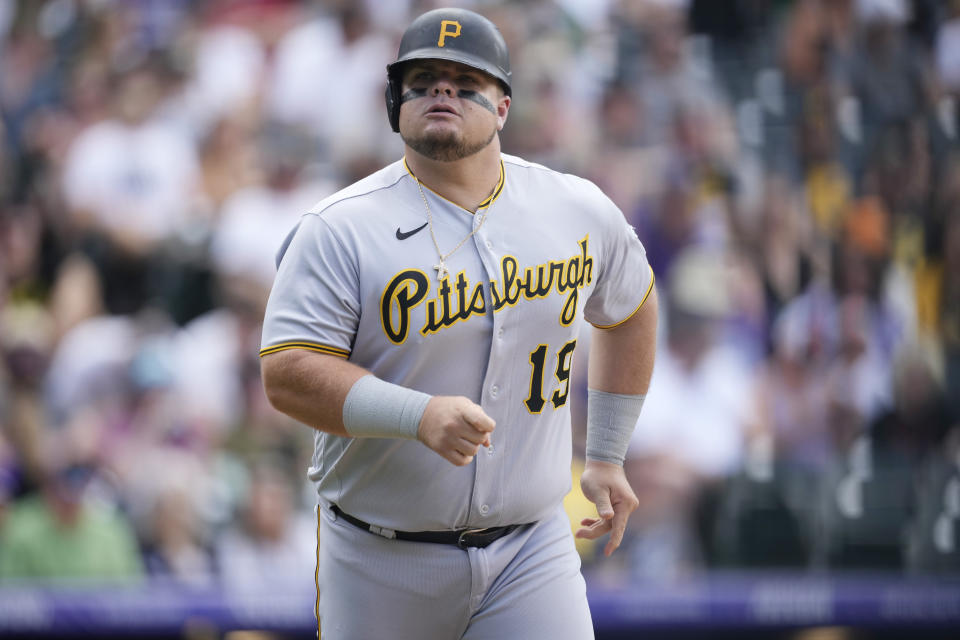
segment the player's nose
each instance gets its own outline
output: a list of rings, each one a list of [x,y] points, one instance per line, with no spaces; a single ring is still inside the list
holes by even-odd
[[[453,82],[448,77],[441,75],[434,82],[430,91],[431,95],[435,97],[441,95],[445,95],[453,98],[457,94],[457,89]]]

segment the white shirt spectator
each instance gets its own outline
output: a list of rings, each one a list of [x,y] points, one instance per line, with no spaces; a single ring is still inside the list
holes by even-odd
[[[400,140],[391,133],[383,101],[387,64],[395,59],[396,49],[390,39],[376,32],[368,32],[351,43],[346,41],[338,24],[331,19],[318,19],[294,28],[284,36],[277,46],[275,63],[270,87],[266,93],[270,115],[281,121],[308,126],[328,147],[332,157],[344,158],[367,157],[393,158],[401,152]]]
[[[138,125],[127,125],[117,121],[104,121],[85,130],[70,147],[64,167],[63,184],[65,199],[72,210],[90,213],[97,224],[111,231],[128,231],[152,241],[159,241],[175,233],[188,219],[197,191],[199,176],[196,152],[191,142],[179,129],[151,121]]]
[[[261,283],[268,292],[276,274],[276,255],[284,239],[302,215],[320,200],[335,191],[333,184],[313,182],[298,186],[289,191],[281,191],[262,186],[252,187],[239,191],[226,201],[212,240],[211,253],[216,270],[223,275],[246,278]]]
[[[744,359],[731,349],[714,347],[689,371],[667,348],[660,351],[646,401],[630,445],[630,455],[636,457],[666,454],[679,458],[702,476],[716,478],[735,472],[741,462],[745,428],[749,422],[754,379]]]
[[[63,419],[95,399],[98,393],[111,388],[120,393],[118,382],[125,377],[128,364],[137,350],[137,328],[133,320],[126,316],[98,316],[81,322],[63,336],[52,356],[46,380],[46,397],[57,419]]]
[[[193,74],[185,95],[186,108],[196,114],[200,128],[242,108],[255,98],[262,87],[262,81],[266,66],[266,55],[262,43],[253,33],[239,26],[220,25],[203,32],[197,47]]]
[[[271,467],[253,465],[242,516],[218,537],[216,547],[220,573],[225,588],[232,591],[255,591],[263,593],[287,592],[295,594],[314,591],[313,585],[317,538],[317,521],[307,512],[297,508],[297,486],[279,470]]]
[[[216,429],[226,430],[240,420],[243,409],[243,391],[239,376],[244,345],[240,344],[240,333],[239,322],[231,312],[224,309],[217,309],[209,312],[193,320],[176,333],[170,344],[171,369],[175,372],[173,383],[181,414],[200,420]]]
[[[290,522],[283,539],[272,541],[254,538],[239,529],[230,529],[221,535],[217,547],[221,578],[225,587],[230,590],[280,591],[298,589],[304,591],[313,591],[313,568],[315,564],[316,542],[316,526],[309,517],[298,513]]]

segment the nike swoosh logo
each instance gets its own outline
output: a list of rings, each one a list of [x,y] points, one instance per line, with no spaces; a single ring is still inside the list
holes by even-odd
[[[403,240],[408,238],[412,236],[422,230],[426,227],[428,223],[424,223],[424,224],[417,228],[407,232],[402,232],[398,226],[396,233],[396,238],[399,240]]]

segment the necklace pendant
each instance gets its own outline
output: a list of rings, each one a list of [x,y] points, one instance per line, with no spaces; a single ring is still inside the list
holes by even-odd
[[[445,263],[441,258],[440,262],[432,267],[437,271],[437,275],[438,281],[442,281],[449,273]]]

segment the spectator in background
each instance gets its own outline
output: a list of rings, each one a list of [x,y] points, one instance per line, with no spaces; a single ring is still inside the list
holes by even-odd
[[[834,105],[831,97],[827,92],[814,92],[807,98],[805,107],[795,124],[798,153],[796,161],[803,185],[803,191],[811,221],[815,226],[819,237],[831,240],[837,236],[844,220],[844,216],[854,194],[854,187],[849,172],[839,157],[840,135],[833,118]]]
[[[7,18],[9,32],[0,44],[0,110],[3,114],[4,123],[8,129],[9,144],[19,153],[29,142],[30,135],[27,129],[27,123],[34,112],[57,101],[64,82],[63,69],[59,64],[53,34],[46,30],[39,17],[42,12],[38,3],[20,3]]]
[[[140,534],[146,545],[143,550],[146,569],[151,576],[167,579],[190,586],[209,586],[213,583],[215,573],[211,554],[204,542],[203,524],[187,488],[171,486],[157,496],[145,530]]]
[[[579,2],[576,7],[558,2],[539,2],[528,6],[511,3],[496,4],[485,10],[489,18],[500,26],[512,56],[514,101],[511,107],[511,126],[504,129],[504,144],[512,153],[563,171],[599,171],[594,166],[597,129],[604,123],[592,115],[605,79],[591,70],[597,49],[604,46],[603,33],[587,29],[592,2]]]
[[[108,417],[124,410],[127,404],[125,396],[130,386],[126,379],[127,367],[135,352],[137,337],[139,330],[135,318],[128,316],[95,315],[78,323],[63,334],[55,345],[51,347],[49,364],[44,373],[44,406],[50,415],[49,422],[53,428],[60,428],[72,418],[91,408],[103,418],[104,426],[114,422]],[[98,345],[97,350],[89,347],[94,344]]]
[[[256,110],[260,91],[268,65],[266,44],[256,31],[258,21],[265,17],[259,12],[269,13],[272,8],[285,9],[284,3],[261,3],[261,8],[252,2],[210,2],[209,11],[197,17],[196,31],[189,54],[190,74],[181,95],[177,96],[181,113],[177,114],[194,136],[199,137],[213,130],[218,122],[233,115]],[[267,25],[271,21],[263,20],[260,24]]]
[[[891,406],[892,386],[891,370],[892,355],[885,353],[872,332],[877,331],[877,321],[876,312],[865,297],[858,295],[848,295],[838,300],[834,318],[837,330],[837,350],[825,373],[825,379],[829,389],[827,423],[834,440],[834,445],[839,452],[847,452],[854,441],[867,430],[868,424]]]
[[[204,520],[200,533],[223,526],[229,518],[239,492],[236,478],[244,473],[222,445],[239,411],[235,372],[229,373],[235,344],[231,320],[224,312],[215,312],[192,322],[182,329],[162,322],[135,338],[129,358],[124,363],[124,371],[128,379],[123,403],[117,416],[104,415],[108,420],[102,438],[102,447],[107,452],[111,470],[119,477],[123,490],[123,498],[140,531],[146,531],[152,522],[154,508],[170,492],[182,491],[189,495],[194,509]]]
[[[745,245],[758,264],[758,272],[762,278],[765,302],[765,322],[769,336],[772,323],[782,308],[805,289],[812,276],[815,247],[814,225],[803,205],[801,196],[787,177],[771,172],[764,181],[762,198],[759,209],[757,223],[744,234]]]
[[[695,531],[696,512],[706,491],[739,469],[747,437],[752,428],[754,378],[751,364],[741,352],[730,347],[722,330],[724,321],[735,311],[732,289],[734,274],[724,253],[708,248],[690,247],[679,253],[668,275],[667,342],[660,348],[649,394],[632,440],[625,468],[641,502],[636,514],[630,561],[635,574],[649,580],[673,580],[702,567],[701,546]]]
[[[210,253],[223,295],[262,313],[276,272],[276,256],[285,237],[312,206],[334,191],[334,184],[311,174],[311,160],[315,155],[316,146],[313,139],[302,128],[267,122],[262,128],[258,146],[263,183],[237,190],[224,204],[212,236]]]
[[[909,39],[905,27],[910,15],[910,8],[906,0],[857,0],[855,4],[858,29],[849,54],[838,59],[838,99],[853,98],[849,115],[850,123],[848,130],[856,142],[862,142],[857,163],[861,163],[873,153],[875,146],[888,128],[907,125],[927,110],[934,96],[934,88],[926,55],[921,54],[915,42]]]
[[[155,303],[165,293],[158,281],[164,276],[162,259],[165,248],[191,225],[199,192],[198,162],[193,142],[180,130],[151,118],[164,96],[163,69],[154,61],[115,75],[114,117],[85,129],[70,147],[63,169],[63,193],[73,223],[84,231],[84,248],[96,265],[103,282],[106,308],[113,313],[134,313],[149,302]]]
[[[891,363],[893,392],[889,406],[869,419],[852,403],[853,426],[844,431],[837,429],[837,456],[819,479],[822,490],[822,518],[817,537],[817,557],[832,567],[866,569],[905,569],[910,562],[929,561],[930,537],[939,535],[927,512],[931,507],[951,519],[960,514],[952,512],[952,498],[941,474],[950,471],[951,461],[938,453],[947,449],[947,435],[950,425],[941,383],[942,361],[928,344],[906,343]],[[956,553],[951,561],[956,566]]]
[[[326,157],[336,158],[337,164],[349,171],[341,177],[348,183],[352,175],[365,175],[365,168],[382,166],[398,152],[383,114],[383,68],[392,58],[395,48],[392,37],[374,30],[363,2],[337,2],[327,12],[304,21],[288,31],[277,44],[275,60],[267,92],[266,118],[306,127],[318,139]],[[333,78],[337,79],[338,89],[318,93],[317,88]],[[318,108],[318,100],[323,100],[322,108]]]
[[[222,585],[229,591],[252,590],[271,593],[293,588],[312,589],[313,572],[303,570],[316,564],[317,523],[300,511],[298,492],[285,464],[267,457],[252,464],[246,496],[237,521],[217,537],[216,553]]]
[[[936,342],[928,340],[921,342],[908,342],[899,349],[893,363],[893,401],[889,409],[879,414],[872,423],[869,429],[878,450],[886,454],[886,460],[916,469],[934,453],[944,448],[946,438],[950,428],[960,425],[956,417],[950,416],[944,386],[945,365],[943,355]]]
[[[757,386],[758,418],[772,438],[776,459],[789,470],[804,474],[815,474],[825,468],[834,455],[834,443],[828,430],[827,413],[827,400],[829,393],[824,374],[828,361],[823,337],[806,307],[792,306],[789,310],[778,314],[772,330],[772,352],[764,367]]]
[[[45,447],[47,465],[38,493],[23,497],[12,504],[0,532],[0,580],[39,578],[49,580],[78,580],[120,582],[135,581],[143,575],[143,567],[134,532],[125,516],[112,504],[92,495],[91,487],[99,471],[90,451],[77,452],[78,441],[49,439]]]
[[[626,13],[632,29],[637,29],[643,48],[643,55],[635,59],[637,68],[625,67],[621,73],[638,92],[640,109],[638,114],[644,125],[644,140],[646,144],[666,144],[673,130],[677,113],[710,111],[719,108],[722,102],[718,87],[713,80],[709,66],[704,66],[704,61],[694,57],[686,46],[687,26],[686,3],[656,0],[642,3]],[[631,65],[631,59],[622,58],[620,62],[625,65]]]
[[[0,364],[5,375],[0,375],[4,391],[0,391],[0,425],[4,430],[4,436],[14,454],[13,477],[18,493],[36,489],[44,475],[43,442],[49,424],[47,407],[44,402],[42,388],[54,334],[53,320],[41,305],[27,301],[14,305],[0,306]]]
[[[259,182],[262,178],[257,155],[255,131],[258,122],[249,116],[236,115],[222,118],[213,125],[199,141],[199,154],[204,206],[210,209],[209,219],[216,220],[220,217],[223,205],[234,193]]]

